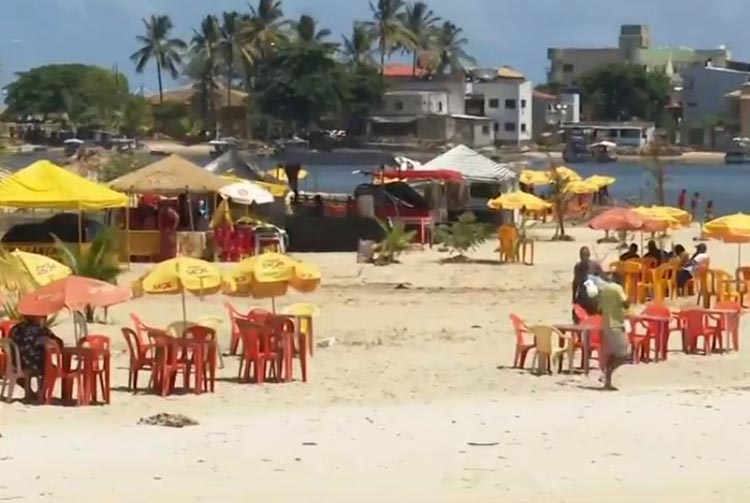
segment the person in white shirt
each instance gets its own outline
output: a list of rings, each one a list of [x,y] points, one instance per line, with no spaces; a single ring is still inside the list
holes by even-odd
[[[707,253],[707,246],[703,243],[701,243],[696,246],[696,252],[688,261],[686,265],[677,273],[677,284],[678,288],[683,288],[694,276],[698,268],[709,260],[709,257]]]

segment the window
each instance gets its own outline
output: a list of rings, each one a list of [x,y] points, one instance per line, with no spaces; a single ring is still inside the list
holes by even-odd
[[[490,108],[499,108],[499,100],[497,99],[490,99],[488,102],[489,109]]]
[[[573,73],[574,71],[574,65],[572,64],[564,64],[563,67],[563,72],[566,73]]]
[[[493,128],[495,132],[498,132],[500,130],[500,126],[498,122],[494,122]]]
[[[438,102],[438,111],[441,112],[443,111],[443,104],[442,102]]]
[[[524,123],[522,123],[521,126],[521,132],[527,132],[527,125]]]
[[[396,101],[394,105],[395,110],[399,111],[403,110],[403,102],[400,101]]]
[[[483,183],[472,183],[469,187],[470,197],[474,198],[483,199],[490,199],[499,196],[499,186],[493,184]]]
[[[516,109],[516,100],[514,99],[506,99],[505,102],[505,108],[513,110]]]
[[[482,134],[486,136],[490,134],[490,130],[489,126],[485,125],[486,126],[482,126]]]
[[[514,122],[506,122],[504,125],[504,130],[507,132],[515,132],[516,130],[516,123]]]
[[[522,101],[521,99],[521,108],[524,109],[527,107],[527,100],[523,99]]]

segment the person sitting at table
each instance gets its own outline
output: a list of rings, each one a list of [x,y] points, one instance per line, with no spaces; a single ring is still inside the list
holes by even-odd
[[[619,261],[624,261],[636,259],[640,258],[638,251],[638,244],[632,243],[629,247],[628,251],[620,255]]]
[[[686,266],[690,258],[689,254],[681,244],[678,244],[674,246],[672,254],[670,255],[670,259],[676,261],[679,268],[682,268]]]
[[[647,252],[644,256],[644,258],[651,258],[655,259],[658,265],[663,262],[663,252],[658,247],[654,240],[650,240],[647,245]]]
[[[681,289],[694,277],[695,273],[700,266],[706,263],[709,259],[707,252],[707,247],[705,243],[701,243],[696,246],[696,252],[688,261],[684,267],[677,272],[677,286]]]
[[[36,377],[41,378],[44,373],[45,359],[46,355],[45,344],[48,340],[52,340],[62,348],[64,342],[55,335],[46,325],[46,317],[38,316],[24,316],[23,320],[15,325],[10,331],[9,337],[15,343],[19,350],[21,361],[21,368],[26,371],[29,377]],[[34,397],[26,395],[26,400],[30,400]],[[30,386],[25,389],[30,389]]]

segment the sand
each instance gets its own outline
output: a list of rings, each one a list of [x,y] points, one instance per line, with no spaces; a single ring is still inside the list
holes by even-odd
[[[143,298],[113,309],[109,325],[94,325],[90,331],[112,336],[116,351],[112,405],[88,408],[27,406],[20,403],[0,404],[0,500],[51,501],[242,501],[257,497],[269,501],[464,502],[487,501],[745,501],[750,493],[744,466],[750,442],[749,351],[708,357],[671,353],[667,362],[624,367],[616,376],[619,393],[600,393],[596,376],[564,375],[537,377],[511,368],[515,340],[507,315],[514,311],[533,324],[569,321],[570,278],[578,247],[588,243],[601,260],[614,257],[613,245],[594,245],[600,233],[574,228],[575,243],[537,242],[535,266],[497,265],[490,242],[471,254],[481,263],[440,265],[437,249],[405,254],[402,264],[386,267],[355,264],[355,254],[301,254],[321,267],[326,281],[318,293],[285,297],[280,305],[306,300],[320,306],[315,338],[336,340],[332,346],[315,350],[309,383],[242,385],[227,381],[237,373],[236,358],[228,357],[215,394],[160,397],[125,392],[127,356],[119,330],[132,310],[149,323],[163,326],[181,316],[177,297]],[[187,414],[200,425],[179,429],[136,425],[139,418],[162,412]],[[732,270],[736,266],[737,246],[710,242],[712,265]],[[223,314],[222,297],[189,300],[190,315]],[[61,320],[55,331],[70,340],[72,329],[70,320]],[[690,244],[698,229],[677,232],[675,241]],[[239,307],[268,306],[265,301],[235,301]],[[750,324],[744,319],[740,328],[744,347]],[[124,282],[144,271],[141,266],[126,274]],[[551,236],[551,229],[534,230],[541,239]],[[220,333],[226,348],[227,326]]]

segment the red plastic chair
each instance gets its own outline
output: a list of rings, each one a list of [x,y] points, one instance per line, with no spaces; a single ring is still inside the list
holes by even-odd
[[[643,310],[642,315],[655,318],[662,318],[666,320],[666,327],[667,332],[663,335],[660,341],[659,332],[664,328],[664,324],[656,321],[638,319],[638,316],[631,318],[631,322],[632,326],[629,338],[633,351],[633,362],[637,364],[643,361],[650,361],[652,341],[657,360],[662,355],[666,360],[666,351],[668,347],[669,329],[668,325],[671,315],[669,308],[660,304],[651,304]],[[660,346],[660,342],[664,343],[664,347]]]
[[[225,301],[224,305],[228,313],[231,327],[231,333],[229,353],[231,355],[236,355],[239,350],[239,344],[241,341],[241,337],[240,330],[236,322],[239,320],[246,320],[248,319],[247,315],[240,313],[229,301]]]
[[[97,382],[101,386],[103,399],[106,404],[110,404],[110,373],[106,353],[109,353],[110,347],[110,341],[109,337],[98,335],[91,335],[83,337],[79,342],[78,347],[89,348],[94,352],[94,357],[90,367],[86,368],[85,382],[89,383],[92,387],[88,390],[92,401],[97,402]]]
[[[711,315],[711,318],[715,320],[719,333],[717,338],[721,341],[721,333],[728,329],[730,333],[732,345],[735,351],[739,351],[739,327],[740,317],[742,310],[741,302],[724,300],[716,303],[714,309],[729,310],[736,311],[736,314],[730,317],[728,327],[726,321],[727,317],[723,315]]]
[[[520,317],[515,314],[510,314],[510,318],[516,335],[516,345],[513,364],[513,368],[518,368],[523,369],[527,354],[531,349],[535,347],[535,343],[528,343],[527,340],[533,340],[533,335],[529,330],[528,326],[522,321]]]
[[[184,380],[184,388],[189,388],[190,366],[185,362],[179,360],[179,347],[171,336],[161,330],[156,330],[152,329],[147,333],[154,346],[155,353],[155,357],[152,375],[152,381],[155,391],[162,396],[166,396],[174,390],[177,374],[182,373]]]
[[[272,315],[267,322],[270,326],[271,346],[277,355],[278,363],[281,372],[277,374],[277,381],[288,382],[293,381],[293,360],[295,356],[299,356],[303,381],[307,382],[307,350],[304,354],[295,347],[295,329],[294,322],[286,317]]]
[[[265,324],[259,324],[246,319],[241,320],[237,320],[237,323],[242,341],[242,351],[238,375],[239,379],[243,382],[255,382],[262,385],[264,383],[268,369],[267,367],[270,362],[274,376],[276,376],[278,371],[277,365],[277,355],[273,352],[266,349],[271,344],[268,342],[269,336],[269,327]]]
[[[138,374],[141,370],[145,370],[153,372],[154,361],[153,352],[153,345],[149,344],[144,344],[133,329],[123,327],[121,331],[125,339],[129,349],[130,361],[129,370],[128,389],[137,392]]]
[[[578,323],[581,323],[590,316],[586,310],[582,306],[578,304],[574,304],[573,309],[575,317],[578,319]]]
[[[50,405],[54,388],[57,381],[59,378],[63,390],[67,388],[71,389],[72,394],[74,384],[77,387],[77,404],[82,405],[88,403],[87,393],[84,387],[84,375],[79,361],[77,368],[69,370],[65,370],[63,355],[60,346],[55,342],[49,339],[45,343],[45,363],[44,370],[43,385],[40,389],[40,401],[46,405]]]
[[[589,359],[595,359],[599,361],[600,367],[603,360],[601,357],[602,348],[601,344],[603,325],[603,317],[600,315],[588,315],[580,324],[590,329],[590,334],[589,339],[590,343],[589,348]],[[582,342],[576,344],[576,348],[582,347]],[[582,366],[584,357],[582,353]],[[593,356],[595,352],[597,356]]]
[[[203,376],[203,389],[207,389],[214,393],[216,376],[217,356],[215,343],[216,341],[216,332],[213,328],[197,325],[186,327],[183,333],[183,338],[203,342],[210,342],[215,344],[203,356],[203,361],[197,361],[195,354],[183,354],[182,361],[194,367],[197,375],[199,365],[202,366],[200,370]]]
[[[719,328],[707,325],[707,312],[702,309],[696,308],[683,310],[680,314],[688,352],[695,353],[698,347],[698,339],[702,337],[704,343],[703,347],[705,355],[710,355],[712,351],[717,345],[722,349],[722,345]]]

